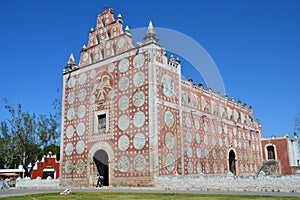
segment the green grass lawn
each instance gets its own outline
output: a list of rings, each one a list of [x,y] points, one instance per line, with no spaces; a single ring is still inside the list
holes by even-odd
[[[24,196],[5,197],[0,199],[6,200],[10,200],[14,199],[19,200],[52,200],[57,199],[61,200],[66,199],[79,200],[84,199],[84,200],[88,199],[92,200],[97,199],[113,200],[117,199],[122,200],[129,200],[134,199],[138,200],[140,199],[152,200],[162,199],[160,200],[175,199],[183,199],[187,200],[202,199],[207,199],[211,200],[220,199],[231,199],[229,200],[238,199],[256,199],[260,200],[269,199],[300,199],[295,197],[285,197],[263,196],[259,196],[247,195],[243,196],[239,195],[226,195],[194,194],[181,194],[149,193],[130,193],[108,192],[81,192],[77,193],[73,193],[69,195],[61,195],[57,193],[39,194]]]

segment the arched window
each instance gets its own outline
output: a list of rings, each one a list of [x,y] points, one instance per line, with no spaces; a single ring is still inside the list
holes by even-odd
[[[103,60],[104,58],[104,49],[101,49],[101,54]]]
[[[108,40],[111,39],[111,31],[109,29],[107,32]]]
[[[116,44],[113,44],[113,55],[116,55]]]
[[[100,44],[100,35],[98,33],[96,36],[97,44]]]
[[[270,146],[272,145],[268,146],[267,146],[266,150],[267,148],[267,159],[270,160],[275,160],[275,151],[274,146]]]
[[[94,57],[92,52],[90,55],[90,60],[92,64],[94,61]]]

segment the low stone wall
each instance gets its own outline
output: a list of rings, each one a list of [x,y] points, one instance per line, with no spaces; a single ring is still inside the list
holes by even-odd
[[[59,179],[51,179],[50,180],[44,179],[32,179],[34,180],[26,179],[20,179],[16,181],[16,188],[59,188]]]
[[[201,190],[236,190],[259,191],[285,191],[300,192],[300,175],[282,176],[267,176],[263,175],[255,176],[242,176],[236,177],[232,175],[198,175],[200,176],[188,177],[182,177],[178,176],[168,177],[161,177],[155,178],[155,187],[172,188],[200,189]]]

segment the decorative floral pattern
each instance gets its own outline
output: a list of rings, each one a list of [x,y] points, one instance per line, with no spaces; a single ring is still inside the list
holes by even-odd
[[[67,160],[65,164],[65,170],[67,174],[70,174],[72,172],[73,168],[73,166],[72,161],[68,160]]]
[[[133,99],[133,104],[137,107],[139,107],[143,105],[145,101],[145,96],[143,92],[142,91],[138,91],[134,94]]]
[[[223,162],[220,166],[220,169],[221,173],[224,173],[225,170]]]
[[[185,123],[188,128],[192,127],[191,126],[191,121],[189,117],[186,117],[185,119]]]
[[[82,174],[84,170],[85,166],[84,165],[84,161],[80,159],[80,160],[77,161],[76,166],[76,170],[77,174]]]
[[[219,138],[219,146],[222,147],[223,145],[223,143],[222,138]]]
[[[192,133],[191,132],[187,132],[186,135],[186,141],[189,143],[193,142],[192,141]]]
[[[123,96],[119,99],[118,103],[119,109],[123,111],[128,109],[129,105],[129,98],[127,96]]]
[[[145,168],[146,162],[146,158],[145,160],[144,156],[140,155],[137,155],[134,159],[134,166],[135,170],[139,171],[143,171]]]
[[[79,118],[83,118],[85,115],[86,111],[86,107],[84,105],[80,105],[82,106],[79,106],[77,113],[77,114]]]
[[[110,83],[110,79],[109,75],[105,74],[106,75],[102,75],[102,76],[95,79],[93,88],[92,93],[93,94],[100,100],[104,100],[105,99],[105,95],[107,95],[110,90],[112,90],[111,84]]]
[[[119,89],[120,91],[124,91],[128,89],[129,85],[129,79],[126,77],[121,77],[119,81]]]
[[[164,117],[165,123],[170,129],[174,124],[174,117],[172,112],[167,110],[165,113]]]
[[[74,87],[76,83],[76,79],[73,77],[71,77],[68,81],[68,86],[69,88],[73,88]]]
[[[173,171],[175,168],[175,158],[173,154],[172,153],[168,153],[166,157],[166,167],[168,171]]]
[[[209,157],[209,150],[206,148],[205,147],[204,154],[205,158],[208,159]]]
[[[197,172],[198,174],[202,173],[202,166],[199,160],[197,163]]]
[[[68,104],[70,104],[70,105],[74,103],[75,97],[75,93],[74,92],[70,92],[68,96]]]
[[[221,134],[222,134],[222,128],[219,124],[218,129],[218,133]]]
[[[212,155],[213,159],[216,159],[217,156],[216,151],[214,148],[212,151]]]
[[[73,120],[75,115],[75,111],[74,108],[70,108],[67,113],[67,119],[71,121],[72,120]]]
[[[71,143],[67,143],[66,147],[65,148],[66,155],[69,156],[73,153],[73,144]]]
[[[135,87],[139,87],[143,85],[145,81],[145,76],[143,72],[138,72],[134,75],[133,80]]]
[[[122,73],[124,73],[128,70],[129,66],[129,60],[127,59],[122,59],[119,64],[119,71]]]
[[[145,138],[144,134],[140,133],[137,133],[134,137],[133,143],[135,148],[138,150],[140,150],[144,147],[146,142],[146,138]]]
[[[190,147],[191,146],[187,147],[187,154],[188,158],[192,158],[192,153],[193,155],[192,148]]]
[[[78,124],[76,128],[76,131],[78,135],[78,136],[82,136],[84,134],[85,130],[85,124],[82,122],[78,123]]]
[[[127,115],[123,115],[119,118],[118,123],[118,127],[123,131],[125,131],[129,126],[129,117]]]
[[[218,168],[217,163],[214,163],[213,166],[214,173],[217,173],[218,172]]]
[[[93,70],[91,70],[89,75],[92,80],[96,75],[96,72],[93,68]]]
[[[170,75],[166,74],[164,74],[162,78],[162,87],[163,93],[166,97],[170,98],[175,94],[174,89],[174,83]]]
[[[74,131],[74,127],[71,125],[69,125],[66,130],[66,137],[70,139],[71,138],[73,137]]]
[[[174,148],[175,144],[175,138],[173,134],[174,133],[168,132],[166,134],[165,141],[166,147],[171,150],[172,149]]]
[[[210,173],[210,164],[207,162],[206,161],[205,168],[206,173]]]
[[[196,140],[197,144],[200,144],[201,140],[200,134],[198,132],[196,135]]]
[[[198,148],[196,148],[196,154],[197,158],[201,158],[201,150],[198,146]]]
[[[89,101],[91,105],[95,103],[96,97],[95,99],[95,95],[91,95]]]
[[[196,119],[194,120],[195,126],[195,128],[198,130],[200,128],[200,124],[198,119]]]
[[[118,146],[121,151],[126,151],[128,149],[129,145],[129,140],[128,136],[124,135],[123,135],[119,138],[118,142]]]
[[[139,112],[136,112],[133,118],[134,125],[137,127],[142,127],[144,125],[145,119],[145,114],[141,111],[137,111]]]
[[[86,82],[86,79],[87,77],[85,73],[81,73],[79,76],[79,84],[82,85]]]
[[[224,155],[222,150],[220,150],[220,155],[219,155],[221,160],[225,159],[224,158]]]
[[[78,94],[78,100],[81,102],[85,100],[86,96],[86,90],[85,89],[81,89]]]
[[[84,144],[83,140],[79,140],[76,145],[76,151],[78,154],[82,154],[83,153],[85,148],[85,144]]]
[[[126,156],[122,156],[119,160],[118,163],[118,167],[121,172],[127,172],[129,167],[129,160]]]
[[[108,72],[112,73],[114,71],[115,67],[116,66],[112,63],[108,65]]]
[[[204,144],[207,145],[208,145],[209,141],[208,140],[208,136],[206,134],[204,137]]]
[[[192,162],[188,162],[187,165],[187,172],[190,174],[192,174],[193,170],[193,166]]]
[[[140,54],[136,55],[133,61],[133,64],[135,68],[140,68],[144,63],[144,61],[145,59],[143,54]]]

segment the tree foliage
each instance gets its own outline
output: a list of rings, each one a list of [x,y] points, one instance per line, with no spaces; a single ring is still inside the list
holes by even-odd
[[[10,116],[6,121],[1,121],[0,128],[0,145],[0,155],[4,158],[4,162],[5,166],[10,167],[15,167],[20,164],[24,166],[25,172],[25,176],[31,177],[32,167],[29,170],[28,165],[34,166],[37,160],[40,160],[44,154],[44,149],[48,146],[53,143],[58,139],[59,135],[59,125],[60,111],[59,102],[57,99],[54,103],[55,114],[43,115],[36,116],[36,114],[32,114],[27,111],[23,111],[21,104],[18,104],[17,108],[13,108],[12,106],[7,103],[5,107],[8,112],[9,112]]]

